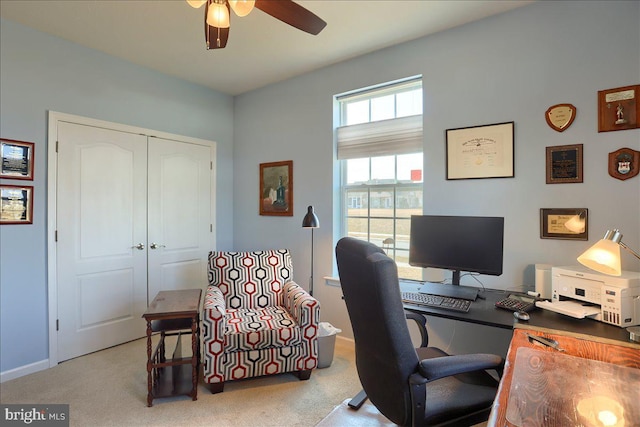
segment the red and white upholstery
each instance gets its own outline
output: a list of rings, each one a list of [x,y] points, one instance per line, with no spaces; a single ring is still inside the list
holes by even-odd
[[[320,307],[319,302],[293,281],[293,269],[289,251],[285,249],[248,252],[213,252],[209,253],[208,275],[209,285],[205,296],[203,317],[204,363],[204,381],[210,385],[212,393],[222,392],[225,381],[294,371],[301,379],[309,379],[312,369],[316,368],[318,354],[317,337]]]

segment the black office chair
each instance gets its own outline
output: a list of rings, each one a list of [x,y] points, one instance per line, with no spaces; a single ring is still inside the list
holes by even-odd
[[[501,375],[504,360],[499,355],[479,354],[450,356],[434,346],[415,349],[410,336],[401,299],[396,264],[378,247],[368,242],[348,237],[340,240],[336,247],[337,262],[341,284],[354,335],[356,350],[356,363],[359,377],[365,393],[376,408],[387,418],[398,425],[453,425],[458,426],[473,425],[487,420],[497,389],[498,381],[484,370],[494,369]]]

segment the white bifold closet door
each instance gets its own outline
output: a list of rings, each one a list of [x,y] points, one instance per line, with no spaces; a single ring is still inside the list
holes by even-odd
[[[206,266],[211,231],[211,148],[207,146],[158,138],[79,124],[63,122],[58,125],[56,230],[57,238],[58,362],[145,336],[146,326],[141,317],[149,303],[160,290],[206,288]]]

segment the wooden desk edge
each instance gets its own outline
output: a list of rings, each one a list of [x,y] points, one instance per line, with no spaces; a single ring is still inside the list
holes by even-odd
[[[600,343],[625,347],[640,350],[640,344],[629,341],[623,341],[615,339],[611,339],[602,337],[563,330],[548,328],[520,323],[514,324],[514,329],[520,329],[543,332],[550,334],[566,336]]]

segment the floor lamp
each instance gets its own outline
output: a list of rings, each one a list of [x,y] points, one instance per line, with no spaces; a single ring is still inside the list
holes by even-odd
[[[313,237],[313,228],[319,228],[319,222],[318,218],[314,212],[313,206],[308,206],[308,210],[302,222],[302,228],[311,228],[311,273],[309,287],[309,294],[313,297],[313,258],[314,260],[313,252],[314,248]]]

